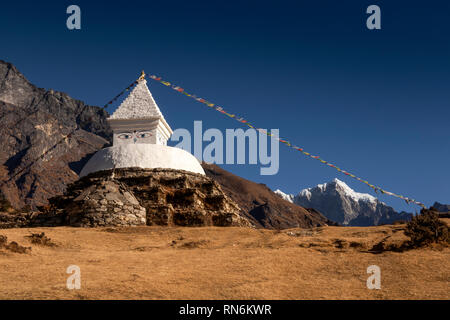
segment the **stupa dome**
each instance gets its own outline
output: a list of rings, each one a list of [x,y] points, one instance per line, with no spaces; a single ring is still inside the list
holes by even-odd
[[[86,164],[80,174],[81,177],[88,175],[89,173],[116,168],[126,168],[137,167],[145,169],[160,168],[166,168],[190,171],[196,173],[205,174],[203,169],[198,160],[190,153],[182,149],[154,144],[126,144],[102,149],[95,154]]]

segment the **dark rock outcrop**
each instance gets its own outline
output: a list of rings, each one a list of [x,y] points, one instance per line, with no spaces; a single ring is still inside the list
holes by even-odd
[[[127,168],[123,169],[107,170],[91,174],[69,185],[65,194],[49,199],[50,205],[42,208],[42,212],[31,219],[29,226],[68,225],[82,227],[111,226],[155,225],[204,226],[252,226],[247,220],[239,215],[239,207],[225,195],[217,183],[205,176],[181,170],[165,169],[152,169]]]
[[[31,214],[26,207],[24,211],[14,209],[4,195],[0,191],[0,229],[4,228],[8,228],[19,227],[26,224]]]
[[[13,211],[13,209],[10,203],[6,198],[3,193],[0,192],[0,212],[4,212]]]
[[[450,205],[448,204],[442,204],[438,202],[435,202],[432,207],[437,211],[447,213],[445,212],[450,212]]]
[[[429,210],[436,211],[440,218],[450,218],[450,205],[446,204],[442,204],[438,202],[435,202],[432,207],[428,208],[431,209]]]
[[[66,185],[78,179],[78,173],[86,160],[89,156],[109,143],[111,132],[106,122],[107,112],[99,107],[89,106],[78,100],[73,99],[64,93],[38,88],[31,84],[12,64],[0,61],[0,189],[15,209],[28,205],[34,208],[39,205],[46,204],[48,198],[64,192]],[[73,133],[69,137],[65,138],[69,133]]]
[[[240,213],[258,227],[273,228],[278,229],[299,227],[304,228],[308,228],[325,225],[333,225],[334,223],[326,218],[316,210],[309,210],[297,205],[291,203],[282,199],[265,185],[256,183],[237,176],[213,164],[202,163],[202,166],[207,176],[219,183],[226,194],[241,207]]]

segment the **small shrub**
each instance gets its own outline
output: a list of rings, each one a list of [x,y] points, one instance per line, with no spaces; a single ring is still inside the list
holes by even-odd
[[[200,240],[198,241],[192,241],[184,243],[179,246],[182,248],[190,248],[188,249],[194,248],[198,248],[203,246],[209,243],[211,241],[207,240]]]
[[[407,223],[405,233],[405,235],[411,238],[412,245],[417,247],[424,246],[428,245],[432,243],[450,243],[449,234],[449,228],[446,223],[439,219],[439,215],[435,212],[430,210],[422,209],[421,213],[413,217],[411,221]]]
[[[6,245],[7,243],[7,237],[3,235],[0,235],[0,248]]]
[[[31,247],[25,247],[18,244],[17,242],[13,241],[8,244],[7,241],[7,237],[3,235],[0,235],[0,249],[2,248],[8,250],[12,252],[19,253],[28,253],[31,251]]]
[[[56,245],[50,238],[46,236],[44,232],[40,233],[33,233],[30,235],[26,237],[29,237],[31,239],[31,243],[41,245],[52,247],[55,247]]]
[[[18,244],[17,242],[13,241],[7,245],[6,248],[7,249],[13,252],[18,253],[25,254],[23,253],[28,253],[31,251],[31,247],[25,247]]]
[[[335,247],[339,248],[340,249],[347,249],[349,246],[349,242],[343,239],[335,239],[334,242]]]

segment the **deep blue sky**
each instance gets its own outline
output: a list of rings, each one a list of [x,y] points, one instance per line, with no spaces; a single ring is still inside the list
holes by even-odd
[[[160,75],[192,92],[243,116],[263,128],[279,128],[282,136],[313,153],[388,190],[411,197],[430,205],[435,201],[450,203],[450,22],[450,1],[444,1],[204,1],[55,1],[3,2],[0,11],[0,59],[14,63],[26,77],[37,86],[62,91],[91,105],[103,105],[136,78],[141,70]],[[338,177],[357,191],[372,193],[370,188],[280,144],[280,172],[274,176],[259,176],[259,166],[223,166],[228,170],[249,179],[292,193]],[[171,127],[193,129],[193,120],[203,120],[203,128],[239,128],[238,123],[155,82],[150,82],[149,87]],[[66,7],[71,4],[80,5],[82,13],[82,31],[69,31],[66,27]],[[369,31],[366,27],[366,9],[371,3],[381,6],[382,30]],[[416,207],[407,205],[399,199],[382,196],[381,200],[400,210],[414,211]]]

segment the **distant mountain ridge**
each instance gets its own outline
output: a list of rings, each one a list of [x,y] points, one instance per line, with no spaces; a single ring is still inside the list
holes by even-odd
[[[434,207],[437,211],[442,212],[449,212],[450,210],[450,204],[442,204],[438,202],[435,202],[432,207]]]
[[[302,190],[295,196],[291,194],[286,194],[280,190],[276,190],[275,193],[286,200],[299,205],[303,207],[316,209],[329,219],[337,222],[343,225],[356,226],[367,226],[392,223],[398,220],[411,220],[412,213],[402,212],[398,213],[391,207],[380,201],[375,197],[369,194],[356,192],[343,182],[338,179],[334,179],[333,181]]]

